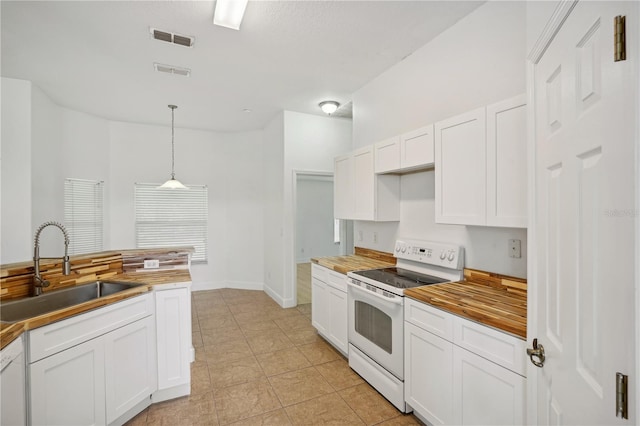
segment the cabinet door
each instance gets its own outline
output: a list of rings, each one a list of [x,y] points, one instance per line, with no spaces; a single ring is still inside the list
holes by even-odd
[[[353,159],[351,155],[334,158],[334,214],[335,218],[344,219],[353,219],[354,201],[353,193],[354,193],[352,170]]]
[[[190,363],[191,329],[190,288],[175,288],[166,290],[156,290],[156,318],[158,362],[158,389],[160,390],[190,383]]]
[[[404,134],[400,137],[401,169],[409,169],[423,167],[434,164],[435,153],[434,150],[434,125],[429,125],[422,128]]]
[[[410,406],[433,425],[453,424],[453,344],[445,340],[419,328],[410,323],[405,322],[405,399]]]
[[[328,337],[333,344],[344,354],[348,354],[348,315],[347,310],[348,306],[347,301],[347,293],[340,290],[332,286],[327,286],[328,292],[329,326],[329,330]]]
[[[455,403],[454,410],[455,414],[454,423],[462,425],[475,425],[479,424],[492,425],[515,425],[524,424],[525,418],[525,378],[496,364],[457,346],[454,346],[454,392],[453,396]]]
[[[155,318],[150,316],[109,333],[104,336],[105,342],[105,379],[107,423],[111,423],[141,402],[149,399],[151,394],[157,389],[157,377],[155,323]]]
[[[31,422],[35,425],[104,425],[106,421],[105,408],[105,395],[104,344],[102,339],[98,338],[81,344],[43,359],[30,365],[30,402]]]
[[[524,94],[492,105],[487,107],[487,226],[527,227],[527,185],[526,102]]]
[[[383,173],[400,170],[401,166],[400,138],[398,137],[394,137],[382,141],[375,144],[375,173]]]
[[[486,161],[485,108],[481,108],[435,124],[435,189],[436,223],[443,223],[473,225],[484,225],[486,221]]]
[[[354,212],[353,219],[360,220],[375,220],[375,186],[374,163],[374,154],[373,145],[368,147],[358,150],[353,153],[353,176],[355,185],[354,188]]]
[[[328,328],[329,316],[327,287],[326,283],[321,281],[314,277],[312,277],[312,325],[316,328],[318,332],[326,336],[328,333]]]

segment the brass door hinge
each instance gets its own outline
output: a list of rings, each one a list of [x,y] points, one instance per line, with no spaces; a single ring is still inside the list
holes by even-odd
[[[616,417],[620,417],[624,419],[628,419],[628,376],[618,372],[616,375]]]
[[[626,60],[626,45],[625,16],[619,16],[614,17],[614,62]]]

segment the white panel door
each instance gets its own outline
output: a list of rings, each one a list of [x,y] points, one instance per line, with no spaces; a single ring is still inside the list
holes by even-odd
[[[530,366],[528,376],[537,375],[537,423],[542,424],[637,424],[638,419],[633,397],[636,391],[634,305],[635,264],[639,261],[634,245],[634,234],[638,219],[635,186],[638,176],[634,169],[635,124],[639,118],[635,103],[637,92],[637,64],[632,61],[634,49],[622,63],[613,61],[613,21],[615,15],[627,15],[627,41],[634,45],[638,41],[637,22],[629,17],[638,17],[637,2],[579,2],[572,11],[535,65],[535,232],[535,290],[537,294],[536,330],[538,342],[544,346],[546,358],[543,369]],[[616,371],[629,375],[631,420],[622,420],[615,415],[616,399],[615,379]]]
[[[107,423],[111,423],[141,402],[150,399],[150,395],[157,390],[156,336],[155,317],[149,316],[105,335],[105,378],[106,400]]]
[[[490,226],[497,226],[527,228],[527,165],[526,122],[526,102],[524,94],[516,97],[491,105],[487,107],[487,219],[486,224]]]
[[[176,288],[167,290],[156,290],[155,294],[156,300],[156,315],[158,364],[158,389],[165,389],[190,383],[191,320],[190,305],[190,293],[189,288]]]
[[[326,283],[321,281],[315,277],[312,277],[312,324],[318,331],[320,333],[326,336],[328,334],[329,324],[328,292]]]
[[[435,155],[436,159],[435,174],[435,189],[436,223],[442,223],[476,225],[484,225],[486,220],[486,159],[485,108],[480,108],[435,124]]]
[[[328,319],[329,327],[329,338],[333,344],[345,354],[348,354],[348,311],[347,293],[329,285],[327,285],[327,293],[329,317]]]
[[[375,144],[375,173],[382,173],[396,171],[401,168],[400,151],[400,138],[396,136],[382,141]]]
[[[435,155],[434,146],[434,126],[432,124],[401,135],[400,140],[401,166],[404,170],[433,164]]]
[[[353,165],[354,193],[354,212],[353,219],[360,220],[374,220],[375,216],[375,185],[374,162],[374,146],[370,146],[358,150],[353,153]]]
[[[106,425],[105,398],[104,343],[102,339],[97,338],[73,347],[43,359],[30,365],[30,401],[31,423],[35,425]]]

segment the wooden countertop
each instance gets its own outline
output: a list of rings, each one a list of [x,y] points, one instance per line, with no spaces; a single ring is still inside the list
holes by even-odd
[[[356,247],[354,255],[335,256],[331,257],[312,258],[311,262],[343,274],[353,271],[388,267],[395,266],[396,260],[392,254],[373,250]]]
[[[500,330],[514,335],[522,339],[526,339],[527,309],[527,287],[526,280],[466,268],[464,272],[465,281],[424,286],[405,290],[404,295],[454,314]]]
[[[164,285],[191,281],[191,276],[187,269],[153,272],[147,272],[119,274],[109,278],[108,281],[123,281],[139,283],[141,285],[115,294],[90,301],[13,323],[6,323],[0,322],[0,350],[20,336],[24,332],[33,329],[122,300],[140,295],[149,291],[156,285]]]

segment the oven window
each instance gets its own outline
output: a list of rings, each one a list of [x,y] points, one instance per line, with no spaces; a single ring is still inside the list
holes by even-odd
[[[392,354],[392,318],[379,309],[365,302],[355,300],[355,328],[356,332],[390,354]]]

